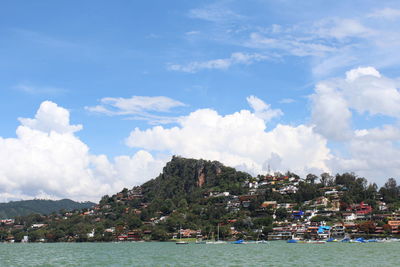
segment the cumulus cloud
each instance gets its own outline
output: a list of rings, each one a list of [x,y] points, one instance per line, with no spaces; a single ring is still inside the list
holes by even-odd
[[[69,111],[50,101],[43,102],[33,118],[20,118],[15,138],[0,138],[0,200],[37,197],[68,198],[79,200],[98,200],[102,195],[115,193],[123,188],[139,184],[158,175],[171,155],[218,160],[227,165],[256,174],[265,173],[269,169],[283,171],[290,170],[303,175],[310,173],[352,171],[380,184],[389,177],[396,177],[400,170],[400,150],[398,142],[400,138],[400,128],[397,122],[384,124],[379,122],[369,128],[355,128],[352,122],[353,114],[374,119],[381,115],[395,121],[400,118],[400,96],[398,80],[386,77],[373,67],[360,67],[348,71],[344,77],[318,82],[311,97],[311,124],[290,125],[278,124],[274,129],[267,129],[268,121],[283,115],[282,111],[271,106],[255,96],[249,96],[247,100],[253,111],[243,110],[223,116],[213,109],[199,109],[176,119],[177,125],[172,127],[158,125],[147,129],[135,128],[126,139],[126,145],[140,150],[132,155],[122,155],[110,159],[105,155],[90,154],[90,148],[75,135],[84,127],[71,124]],[[132,115],[145,111],[169,112],[173,108],[184,104],[168,98],[154,99],[141,98],[144,104],[139,99],[106,98],[101,106],[112,113]],[[154,154],[167,156],[161,157]]]
[[[354,82],[355,81],[359,78],[363,76],[371,76],[379,78],[381,78],[381,74],[375,68],[371,67],[359,67],[357,68],[356,68],[346,72],[346,81],[350,82]]]
[[[19,120],[23,126],[33,130],[37,130],[43,132],[49,132],[54,131],[61,134],[66,133],[72,133],[78,131],[82,129],[82,125],[70,125],[70,120],[69,111],[63,108],[61,108],[56,104],[50,101],[44,101],[40,106],[36,114],[34,119],[26,118],[19,118]]]
[[[367,112],[372,115],[378,114],[400,118],[400,93],[398,89],[398,81],[381,76],[377,70],[371,67],[367,67],[365,68],[360,68],[354,69],[346,73],[346,79],[340,87],[343,92],[345,97],[349,99],[349,103],[357,112],[362,113]]]
[[[316,126],[316,131],[322,134],[329,139],[340,140],[351,138],[351,124],[352,110],[356,111],[360,114],[377,115],[383,115],[398,118],[400,118],[400,93],[397,87],[399,81],[383,77],[374,67],[361,67],[347,71],[345,79],[334,79],[318,83],[315,89],[315,93],[311,95],[312,105],[312,115],[313,121]]]
[[[326,140],[319,135],[314,133],[311,127],[300,125],[296,127],[284,125],[279,125],[271,131],[266,131],[266,125],[264,119],[260,118],[250,111],[246,110],[223,116],[210,109],[202,109],[191,113],[179,120],[179,126],[168,128],[158,126],[145,130],[136,129],[132,131],[126,141],[127,145],[131,147],[138,147],[154,151],[166,151],[170,153],[188,157],[201,158],[220,161],[230,166],[249,171],[254,174],[266,172],[269,163],[273,170],[291,170],[303,173],[310,169],[327,170],[324,160],[329,159],[329,150],[326,146]],[[279,161],[279,166],[272,165]]]
[[[175,117],[156,115],[152,113],[167,113],[171,112],[171,109],[185,106],[185,104],[179,101],[163,96],[150,97],[146,96],[133,96],[130,98],[121,98],[105,97],[100,100],[101,104],[96,106],[89,107],[85,107],[88,111],[105,114],[111,116],[118,115],[133,116],[132,119],[149,121],[151,123],[168,123],[173,122],[177,119]]]
[[[315,89],[315,94],[311,95],[312,105],[312,120],[315,125],[315,130],[330,140],[347,140],[352,133],[350,125],[351,119],[351,112],[348,107],[348,103],[343,97],[341,92],[337,91],[335,87],[328,83],[318,83]]]
[[[346,72],[345,78],[333,79],[321,82],[315,87],[315,93],[311,96],[312,110],[312,120],[315,125],[315,131],[331,141],[339,141],[343,144],[341,151],[333,151],[333,156],[328,162],[329,169],[338,172],[350,171],[355,172],[381,184],[384,179],[398,175],[400,150],[398,143],[400,136],[400,129],[397,123],[391,124],[382,124],[372,128],[358,129],[353,126],[352,118],[356,112],[362,117],[369,117],[384,116],[396,120],[400,119],[400,92],[398,88],[398,80],[385,77],[379,71],[372,67],[359,67]]]
[[[104,155],[94,155],[90,153],[89,147],[74,134],[81,129],[82,125],[71,125],[69,121],[69,111],[49,101],[44,101],[33,119],[26,118],[20,119],[21,124],[17,129],[15,138],[0,138],[0,200],[4,201],[11,199],[41,197],[62,198],[66,197],[78,200],[87,200],[98,201],[102,195],[114,193],[125,187],[133,186],[156,176],[166,160],[157,159],[145,151],[139,151],[132,156],[124,156],[116,157],[111,161]]]
[[[224,70],[229,68],[233,65],[240,64],[244,64],[248,65],[259,61],[263,61],[271,58],[263,54],[255,53],[250,54],[248,53],[237,52],[231,54],[230,58],[216,59],[205,61],[197,61],[191,62],[185,65],[175,64],[170,64],[166,67],[170,70],[175,71],[180,71],[184,72],[193,73],[206,69],[213,69]]]
[[[283,115],[283,112],[279,109],[271,109],[271,106],[260,99],[252,95],[252,96],[247,97],[247,101],[249,104],[253,109],[256,116],[266,121],[267,122],[276,117],[279,117]]]

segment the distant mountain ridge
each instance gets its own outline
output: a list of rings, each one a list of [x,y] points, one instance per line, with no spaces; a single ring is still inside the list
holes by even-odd
[[[34,213],[46,215],[53,212],[57,212],[63,209],[70,210],[90,208],[97,204],[90,202],[77,202],[69,199],[55,200],[51,200],[33,199],[35,200],[30,200],[14,201],[6,203],[0,203],[0,218],[14,218],[18,216],[25,216]]]

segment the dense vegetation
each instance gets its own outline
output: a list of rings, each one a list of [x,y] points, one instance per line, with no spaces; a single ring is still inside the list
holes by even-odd
[[[96,203],[88,202],[76,202],[69,199],[56,200],[49,200],[35,199],[33,200],[14,201],[7,203],[0,203],[0,218],[14,218],[18,216],[25,216],[34,213],[45,215],[49,214],[53,212],[57,212],[63,209],[68,211],[77,209],[92,208]]]
[[[328,188],[340,188],[340,210],[344,211],[349,205],[363,201],[376,208],[379,201],[386,201],[388,208],[387,212],[397,211],[400,207],[400,188],[392,177],[379,190],[376,184],[368,184],[367,180],[352,173],[338,174],[334,176],[324,173],[319,177],[310,173],[303,179],[293,173],[280,174],[276,173],[274,177],[290,177],[296,181],[296,192],[283,194],[280,190],[289,184],[289,180],[284,179],[279,183],[261,185],[256,190],[250,186],[252,182],[265,180],[264,176],[253,177],[248,174],[223,165],[218,162],[173,157],[158,177],[130,190],[126,189],[112,196],[104,196],[94,209],[70,212],[64,211],[46,216],[32,215],[15,218],[16,228],[0,227],[0,239],[4,240],[11,235],[18,241],[25,235],[29,235],[31,241],[42,239],[50,242],[55,241],[110,241],[132,232],[138,238],[146,240],[167,240],[175,236],[179,228],[199,230],[206,239],[216,233],[218,224],[221,238],[240,238],[245,237],[250,239],[265,238],[271,231],[276,221],[293,220],[292,213],[284,207],[274,208],[260,205],[265,201],[275,201],[279,203],[294,203],[293,210],[309,208],[311,201],[323,196]],[[340,215],[326,216],[322,213],[312,218],[312,222],[326,221],[331,222],[341,220]],[[46,224],[39,229],[32,228],[33,224]]]

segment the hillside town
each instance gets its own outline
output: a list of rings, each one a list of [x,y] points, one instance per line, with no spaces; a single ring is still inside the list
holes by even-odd
[[[46,215],[33,214],[28,216],[12,218],[1,218],[0,223],[0,242],[60,242],[113,241],[147,241],[154,240],[165,241],[180,238],[189,238],[197,240],[209,240],[216,237],[218,227],[218,238],[229,240],[246,239],[257,240],[286,240],[290,239],[311,240],[324,240],[328,238],[363,237],[386,238],[400,236],[400,222],[399,189],[394,179],[389,179],[379,191],[374,183],[367,185],[365,178],[359,178],[352,174],[331,176],[325,173],[318,177],[311,174],[304,178],[289,172],[285,174],[278,173],[253,177],[247,174],[243,177],[241,172],[234,172],[236,181],[241,181],[239,187],[234,187],[230,184],[215,186],[204,184],[212,172],[217,178],[224,173],[221,166],[213,164],[214,171],[206,173],[203,164],[201,168],[194,168],[193,185],[186,197],[173,195],[169,198],[164,197],[166,188],[159,188],[160,199],[153,195],[156,187],[152,184],[160,177],[147,184],[126,189],[110,197],[105,195],[98,204],[88,209],[69,211],[61,211]],[[232,190],[220,190],[227,186]],[[234,173],[230,168],[225,170]]]

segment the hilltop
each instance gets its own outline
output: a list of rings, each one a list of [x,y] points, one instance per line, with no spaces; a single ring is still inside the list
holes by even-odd
[[[56,200],[49,200],[36,199],[32,200],[28,200],[14,201],[6,203],[0,203],[0,218],[14,218],[18,216],[25,216],[34,213],[43,215],[47,215],[53,212],[57,212],[61,210],[65,210],[69,211],[78,209],[90,208],[97,204],[90,202],[76,202],[72,200],[68,199]]]

